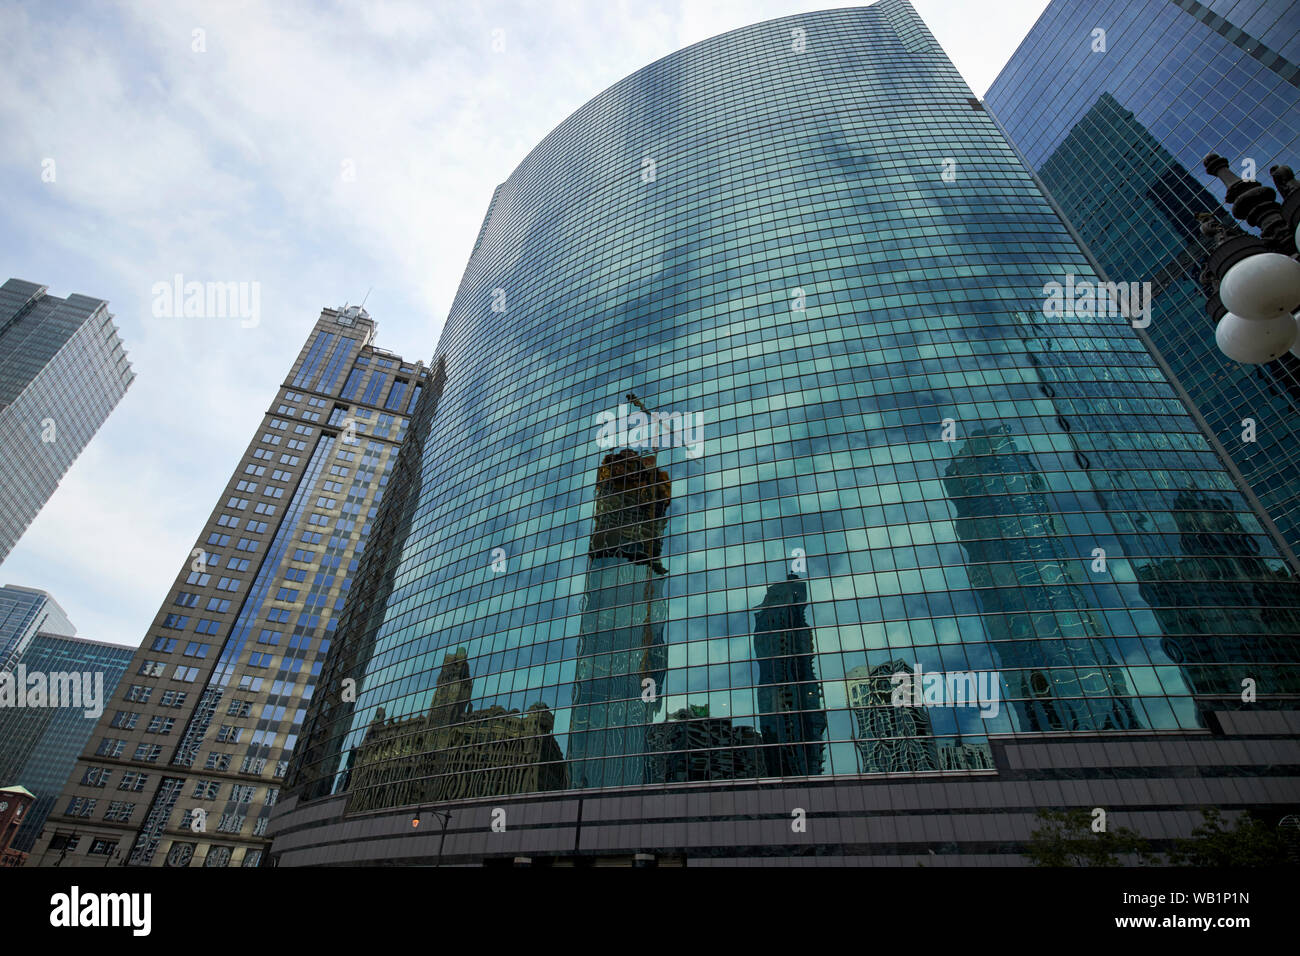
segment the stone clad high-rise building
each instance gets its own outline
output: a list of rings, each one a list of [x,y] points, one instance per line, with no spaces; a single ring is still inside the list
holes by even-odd
[[[0,561],[4,560],[58,486],[61,479],[126,392],[135,377],[105,301],[75,294],[64,299],[47,294],[47,287],[11,277],[0,288]]]
[[[265,830],[358,561],[411,416],[429,379],[425,370],[373,345],[377,326],[362,308],[323,309],[196,541],[165,600],[56,804],[33,859],[77,841],[64,865],[84,863],[91,845],[121,853],[123,865],[257,866],[268,843]]]
[[[494,193],[437,350],[448,385],[403,448],[406,481],[377,519],[394,537],[366,554],[271,824],[278,864],[685,861],[694,864],[781,858],[930,865],[939,853],[964,863],[1018,861],[1043,809],[1097,805],[1155,841],[1189,833],[1201,805],[1274,809],[1297,801],[1295,728],[1300,592],[1292,571],[1157,361],[1123,316],[1049,316],[1044,285],[1097,273],[1039,186],[906,1],[884,0],[869,7],[802,14],[734,30],[655,61],[589,101],[545,138]],[[447,836],[409,825],[452,757],[425,718],[451,660],[466,713],[547,714],[533,733],[564,753],[568,778],[536,775],[534,792],[505,791],[501,766],[464,764],[463,798],[435,799]],[[1249,640],[1284,622],[1293,636],[1266,641],[1255,660],[1271,667],[1254,702],[1205,697],[1187,677],[1209,686],[1235,675],[1218,635],[1181,633],[1195,619]],[[883,720],[879,678],[908,673],[994,676],[996,696],[930,699]],[[1214,502],[1217,525],[1240,535],[1233,562],[1179,518],[1190,500]],[[357,766],[393,756],[384,773],[360,775]],[[1268,616],[1241,602],[1262,594]]]

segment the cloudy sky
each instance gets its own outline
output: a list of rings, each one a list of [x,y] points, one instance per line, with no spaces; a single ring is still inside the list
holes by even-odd
[[[79,293],[109,300],[138,377],[133,386],[0,569],[0,583],[45,588],[65,607],[83,637],[138,646],[321,307],[361,301],[380,325],[376,344],[411,359],[429,360],[492,192],[541,138],[581,104],[632,71],[682,47],[746,24],[828,6],[826,0],[544,0],[534,3],[474,3],[446,0],[362,3],[141,0],[122,4],[0,1],[0,274],[45,284],[57,296]],[[976,94],[982,94],[1046,5],[1046,0],[913,0]],[[260,282],[260,321],[153,317],[151,287],[179,273],[188,281]]]

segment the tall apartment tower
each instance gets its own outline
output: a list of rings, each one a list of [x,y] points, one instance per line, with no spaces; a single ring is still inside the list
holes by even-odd
[[[62,477],[124,395],[135,376],[105,301],[75,294],[63,299],[46,294],[46,286],[11,278],[0,287],[0,561],[4,560],[55,490]]]
[[[1275,164],[1300,165],[1300,16],[1294,3],[1279,0],[1103,0],[1091,3],[1052,0],[988,91],[985,103],[1112,282],[1151,282],[1152,303],[1147,334],[1287,544],[1293,566],[1300,566],[1300,357],[1289,353],[1265,365],[1241,365],[1219,352],[1200,277],[1210,248],[1196,217],[1205,212],[1232,224],[1221,183],[1203,170],[1202,159],[1211,152],[1226,156],[1236,174],[1271,184],[1267,171]]]
[[[908,2],[883,0],[871,6],[801,14],[733,30],[659,59],[594,97],[540,142],[494,193],[436,352],[451,371],[437,409],[422,417],[403,449],[411,479],[377,519],[396,536],[367,553],[272,820],[278,865],[645,861],[935,864],[1020,862],[1043,810],[1099,806],[1155,843],[1189,835],[1201,806],[1257,810],[1274,822],[1299,804],[1300,724],[1300,584],[1168,376],[1123,316],[1053,315],[1043,286],[1071,275],[1099,279],[1085,251]],[[450,659],[464,713],[503,713],[502,730],[533,735],[506,748],[430,730],[429,712]],[[961,677],[939,689],[884,718],[877,680],[905,674]],[[1261,689],[1252,702],[1223,692],[1246,675]],[[449,812],[445,827],[410,827],[425,808]],[[526,755],[566,773],[521,773]],[[1197,528],[1231,530],[1231,561],[1222,542]],[[1224,658],[1251,645],[1249,664]]]
[[[324,309],[190,552],[182,556],[176,580],[69,779],[31,859],[84,864],[93,845],[127,865],[257,866],[267,843],[265,828],[300,730],[301,722],[393,463],[426,380],[425,369],[373,346],[376,325],[363,308]]]

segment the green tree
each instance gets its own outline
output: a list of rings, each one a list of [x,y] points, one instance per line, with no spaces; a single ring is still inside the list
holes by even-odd
[[[1243,813],[1230,825],[1225,825],[1221,811],[1215,808],[1206,808],[1201,811],[1204,822],[1192,831],[1191,837],[1179,840],[1169,854],[1169,864],[1177,866],[1202,867],[1250,867],[1283,865],[1289,863],[1287,844],[1278,829],[1255,817],[1248,811]]]
[[[1092,829],[1092,813],[1083,807],[1063,810],[1039,809],[1037,816],[1042,826],[1034,830],[1025,854],[1035,866],[1119,866],[1121,855],[1135,855],[1144,866],[1155,861],[1148,844],[1137,832],[1125,827],[1096,832]]]

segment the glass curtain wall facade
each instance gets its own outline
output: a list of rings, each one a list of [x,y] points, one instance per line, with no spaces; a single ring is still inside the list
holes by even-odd
[[[76,628],[60,605],[45,591],[13,585],[7,585],[0,589],[0,671],[10,671],[36,635],[41,633],[71,637],[76,635]]]
[[[1223,184],[1204,172],[1202,160],[1210,152],[1223,154],[1238,175],[1271,183],[1267,170],[1274,164],[1300,165],[1300,14],[1291,0],[1103,0],[1093,3],[1053,0],[991,87],[985,101],[1111,279],[1118,282],[1150,282],[1153,297],[1148,334],[1294,553],[1300,549],[1300,358],[1290,354],[1260,367],[1236,363],[1218,351],[1199,278],[1209,250],[1196,214],[1212,213],[1225,223],[1233,221],[1223,202]]]
[[[1182,612],[1199,609],[1239,634],[1258,626],[1242,608],[1247,590],[1278,583],[1269,614],[1300,626],[1300,597],[1289,569],[1156,362],[1124,318],[1045,318],[1044,283],[1095,277],[1082,250],[908,3],[799,15],[726,33],[655,62],[585,104],[536,147],[494,195],[438,348],[448,383],[422,430],[405,493],[386,502],[401,538],[370,553],[312,705],[271,850],[283,862],[462,861],[647,849],[691,856],[895,854],[926,844],[883,809],[863,831],[846,791],[820,785],[907,773],[909,780],[995,774],[995,743],[1022,735],[1204,733],[1207,702],[1168,652],[1166,637],[1201,648],[1206,637],[1182,630]],[[1001,707],[926,698],[887,714],[881,684],[897,674],[992,673]],[[1191,495],[1239,529],[1252,559],[1223,565],[1235,590],[1207,586],[1214,550],[1182,530]],[[1014,853],[1016,830],[988,807],[1050,802],[1039,796],[984,795],[945,846]],[[410,821],[441,801],[455,770],[486,800],[453,806],[446,845]],[[1299,692],[1294,639],[1250,672],[1268,674],[1270,705]],[[1217,686],[1238,679],[1240,663],[1205,650]],[[548,773],[503,773],[543,754]],[[824,813],[807,832],[791,825],[791,812]],[[508,750],[471,742],[533,733]],[[488,816],[499,807],[512,822],[497,830]],[[449,680],[465,695],[450,716]]]
[[[0,707],[0,778],[8,785],[21,785],[36,797],[11,846],[26,853],[32,849],[74,765],[91,736],[99,715],[87,710],[96,702],[87,696],[101,688],[104,696],[97,701],[102,707],[113,694],[134,653],[133,648],[40,632],[29,641],[14,663],[15,673],[25,678],[39,674],[46,687],[62,686],[81,687],[86,707],[46,700],[41,705],[30,701],[19,707]],[[77,675],[76,683],[52,675]]]
[[[0,561],[4,560],[57,487],[59,482],[128,389],[135,377],[105,301],[75,294],[64,299],[46,294],[46,286],[11,278],[0,287]]]

